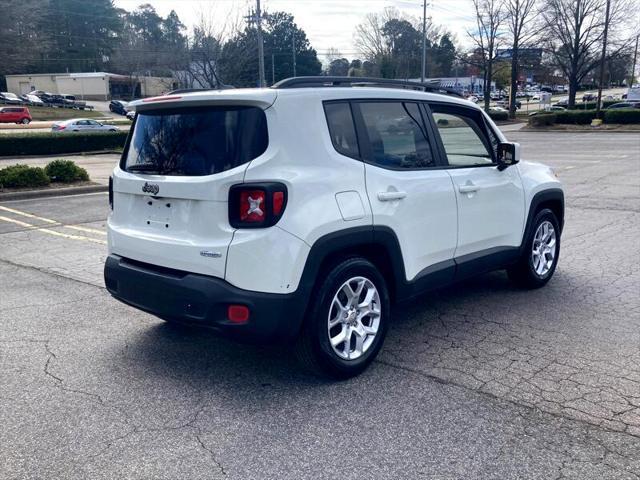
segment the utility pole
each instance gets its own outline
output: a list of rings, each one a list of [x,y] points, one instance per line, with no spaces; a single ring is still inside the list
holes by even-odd
[[[272,70],[272,85],[275,84],[275,56],[272,52],[271,56]]]
[[[296,77],[296,50],[295,35],[295,31],[293,32],[292,41],[292,47],[293,67],[293,77]]]
[[[604,81],[605,62],[609,21],[610,11],[610,0],[606,0],[606,5],[605,22],[603,36],[603,42],[601,59],[600,72],[597,101],[596,110],[596,118],[600,118],[601,107],[602,89]]]
[[[426,12],[427,0],[423,0],[423,23],[422,55],[421,78],[421,82],[425,82],[426,72]]]
[[[261,11],[260,0],[256,0],[257,5],[256,12],[257,31],[258,43],[259,67],[259,87],[263,89],[266,85],[265,78],[264,53],[264,49],[262,31],[261,22],[262,20],[261,15]]]
[[[640,37],[640,35],[637,35],[636,38],[635,48],[633,60],[633,64],[631,72],[631,78],[628,86],[629,88],[633,87],[635,79],[635,75],[636,65],[638,50],[638,41]]]

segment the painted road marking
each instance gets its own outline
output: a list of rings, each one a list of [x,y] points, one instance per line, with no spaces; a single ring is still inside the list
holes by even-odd
[[[67,234],[49,229],[40,227],[24,222],[6,217],[0,215],[0,220],[12,223],[33,230],[69,239],[84,241],[105,245],[108,243],[104,240],[96,239],[84,236]]]
[[[2,206],[0,206],[0,210],[1,210],[26,217],[42,221],[46,223],[80,231],[88,233],[100,234],[101,235],[106,235],[106,232],[99,230],[80,226],[72,225],[64,225],[54,220],[42,217],[41,217],[14,209]]]

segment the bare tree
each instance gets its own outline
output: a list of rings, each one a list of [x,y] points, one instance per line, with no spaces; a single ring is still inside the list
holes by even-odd
[[[184,87],[209,88],[220,88],[225,86],[220,77],[219,72],[220,61],[224,42],[239,32],[241,27],[241,18],[237,11],[228,12],[223,23],[220,23],[215,12],[202,10],[199,15],[198,22],[194,27],[193,35],[190,40],[188,65],[181,71],[176,74]]]
[[[572,109],[575,105],[576,93],[580,84],[587,75],[593,71],[600,61],[598,50],[602,44],[605,22],[605,10],[606,0],[546,0],[545,7],[542,15],[549,35],[547,46],[553,57],[555,62],[569,80],[569,95],[568,106]],[[618,32],[624,31],[628,19],[633,17],[627,14],[634,9],[627,0],[612,1],[609,19],[609,27],[615,27],[610,34],[612,47],[607,58],[617,57],[628,45],[628,41],[616,41],[616,28]]]
[[[422,53],[422,18],[408,15],[393,7],[388,7],[380,12],[367,14],[364,21],[355,28],[354,41],[365,61],[375,69],[375,75],[409,78],[411,75],[420,76],[420,61]],[[437,47],[439,41],[444,35],[448,35],[448,42],[453,37],[444,27],[433,24],[432,20],[427,18],[426,33],[428,49]],[[427,59],[430,71],[434,71],[436,64],[435,59],[428,55]]]
[[[342,58],[343,58],[343,56],[338,49],[333,47],[329,47],[325,56],[326,62],[328,64],[329,64],[335,60]]]
[[[505,9],[503,0],[472,0],[476,17],[476,29],[467,32],[476,45],[476,49],[480,54],[480,61],[483,72],[484,82],[484,107],[487,112],[489,110],[491,82],[493,77],[493,67],[499,45],[502,39],[501,28],[505,19]]]
[[[532,39],[538,35],[538,29],[534,28],[536,20],[539,12],[536,8],[537,0],[505,0],[506,23],[510,33],[511,47],[511,68],[510,89],[509,112],[510,118],[515,118],[516,104],[516,97],[519,63],[519,55],[521,47],[530,43]]]
[[[386,22],[385,14],[384,13],[370,13],[366,15],[364,20],[361,24],[357,25],[354,35],[354,42],[357,46],[364,59],[373,62],[382,55],[388,52],[385,44],[383,32],[383,27]]]

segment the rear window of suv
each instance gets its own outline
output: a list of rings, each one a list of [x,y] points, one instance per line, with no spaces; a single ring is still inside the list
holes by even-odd
[[[268,135],[266,119],[263,109],[255,107],[206,107],[163,109],[139,112],[127,149],[123,156],[123,170],[134,172],[182,176],[201,176],[219,173],[251,161],[263,153],[268,145]]]

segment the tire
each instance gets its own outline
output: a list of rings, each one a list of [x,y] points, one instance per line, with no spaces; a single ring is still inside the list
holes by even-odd
[[[510,279],[517,285],[524,288],[533,289],[542,287],[550,280],[554,273],[558,262],[560,251],[560,230],[558,221],[554,213],[548,209],[543,209],[535,215],[532,226],[524,243],[523,253],[517,263],[507,270]],[[540,251],[541,239],[544,248],[542,254]]]
[[[22,119],[21,123],[24,125],[26,125],[30,123],[30,120],[27,118],[23,118],[25,119]]]
[[[390,299],[384,278],[373,264],[364,258],[356,257],[343,260],[319,275],[319,279],[325,279],[314,287],[307,317],[296,343],[296,353],[300,362],[305,369],[317,375],[339,379],[346,379],[357,375],[364,371],[377,355],[384,341],[390,320]],[[349,290],[357,295],[350,297],[346,294]],[[340,338],[348,338],[348,341],[337,343]],[[369,309],[364,304],[369,298]],[[331,343],[330,337],[334,339],[335,347]],[[332,316],[335,324],[330,327]]]

